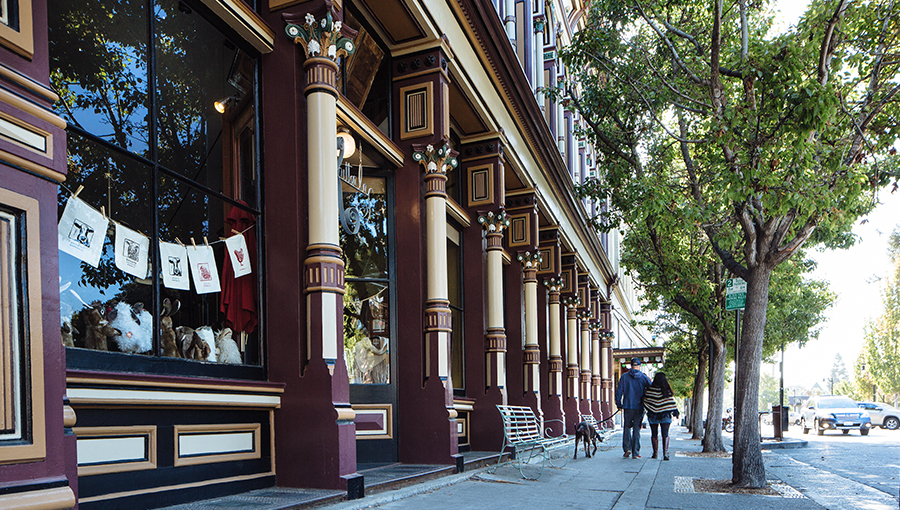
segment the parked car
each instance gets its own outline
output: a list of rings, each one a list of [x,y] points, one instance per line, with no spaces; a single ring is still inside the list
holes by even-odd
[[[886,429],[895,430],[900,426],[900,409],[884,403],[866,402],[859,402],[857,406],[868,411],[873,426],[879,426]]]
[[[818,435],[823,435],[826,430],[840,430],[846,435],[852,430],[858,430],[862,436],[868,435],[872,425],[869,412],[860,408],[854,400],[845,396],[817,396],[810,399],[801,414],[801,426],[805,435],[811,428],[815,429]]]
[[[801,413],[791,410],[789,413],[789,420],[791,424],[795,425],[799,425],[800,423],[801,417]]]

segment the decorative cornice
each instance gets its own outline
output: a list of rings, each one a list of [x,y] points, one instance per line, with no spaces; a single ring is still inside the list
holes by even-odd
[[[312,13],[306,13],[303,25],[293,24],[288,20],[285,30],[287,36],[291,38],[294,43],[302,46],[308,59],[318,57],[324,57],[336,62],[338,57],[351,55],[355,50],[353,39],[356,35],[356,31],[344,26],[341,21],[334,21],[331,8],[327,8],[324,17],[317,21]]]
[[[458,166],[458,161],[455,156],[457,154],[445,143],[442,147],[436,150],[432,144],[429,144],[423,148],[421,145],[414,145],[413,160],[421,164],[424,168],[426,176],[433,174],[446,174],[447,171]]]

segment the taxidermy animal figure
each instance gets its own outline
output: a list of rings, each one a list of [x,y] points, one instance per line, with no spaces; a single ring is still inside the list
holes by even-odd
[[[109,324],[109,318],[115,318],[116,310],[111,310],[106,318],[101,311],[101,304],[98,302],[94,302],[91,308],[84,311],[82,314],[84,318],[86,328],[85,339],[85,347],[89,349],[98,350],[108,350],[107,341],[108,337],[116,337],[122,333]]]
[[[152,316],[143,308],[143,303],[137,303],[130,305],[124,302],[119,302],[115,307],[116,317],[110,319],[110,324],[122,333],[115,339],[121,352],[138,353],[145,353],[152,350]]]
[[[62,342],[64,346],[69,347],[74,347],[74,342],[73,338],[75,334],[78,334],[78,332],[71,324],[70,320],[67,319],[62,322],[61,328]]]
[[[215,362],[217,361],[216,352],[215,334],[210,326],[203,326],[195,330],[195,334],[204,342],[205,342],[208,348],[208,354],[204,361]]]
[[[242,359],[241,354],[235,342],[232,337],[233,334],[231,328],[225,328],[217,333],[215,338],[216,350],[216,358],[219,363],[234,364],[242,364]]]
[[[198,360],[206,360],[210,354],[210,348],[192,328],[182,326],[176,329],[176,340],[181,346],[183,357],[187,359]]]
[[[176,333],[173,327],[172,321],[172,317],[180,308],[180,302],[176,299],[173,305],[167,297],[163,302],[163,309],[160,320],[160,343],[162,350],[162,355],[169,357],[183,357],[182,351],[176,340]]]

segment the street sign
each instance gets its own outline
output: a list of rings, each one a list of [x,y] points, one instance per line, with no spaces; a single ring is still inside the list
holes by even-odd
[[[745,308],[747,289],[747,282],[740,278],[731,278],[726,281],[726,311],[741,310]]]

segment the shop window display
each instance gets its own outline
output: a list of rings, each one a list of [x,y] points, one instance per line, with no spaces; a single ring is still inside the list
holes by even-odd
[[[357,180],[342,183],[343,207],[356,221],[341,229],[341,242],[345,267],[344,324],[344,353],[351,384],[390,384],[390,344],[391,332],[389,308],[390,304],[390,288],[388,250],[388,234],[386,178],[364,177],[360,186]]]
[[[256,63],[251,55],[213,27],[201,5],[170,0],[149,3],[124,0],[85,3],[72,0],[49,0],[51,84],[60,97],[55,110],[67,120],[68,176],[59,190],[61,331],[65,345],[77,349],[104,350],[157,358],[179,358],[190,361],[223,364],[260,365],[260,253],[256,243],[260,218],[254,106]],[[88,243],[97,250],[98,261],[87,255]],[[97,218],[96,224],[79,218]]]

